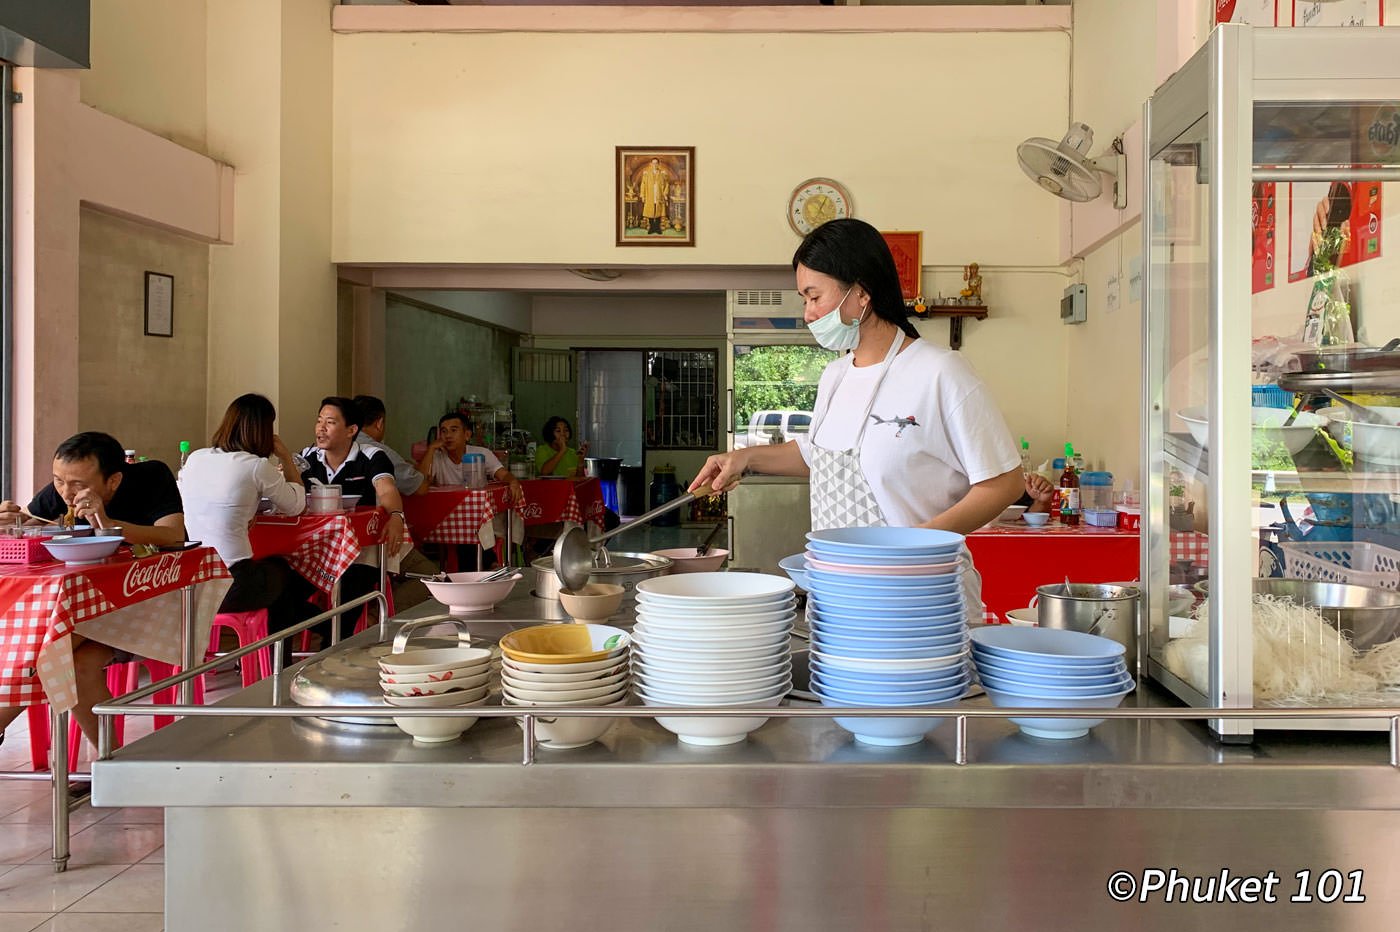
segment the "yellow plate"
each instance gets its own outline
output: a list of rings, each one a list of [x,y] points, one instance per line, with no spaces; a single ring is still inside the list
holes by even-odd
[[[547,664],[569,664],[601,660],[621,653],[630,641],[629,635],[620,629],[603,625],[556,624],[536,626],[511,632],[501,638],[500,647],[504,655],[518,661]]]

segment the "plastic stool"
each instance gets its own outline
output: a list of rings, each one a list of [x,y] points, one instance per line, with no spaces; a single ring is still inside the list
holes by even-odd
[[[30,739],[32,768],[37,772],[49,770],[49,751],[52,738],[49,707],[44,704],[28,706],[27,711]],[[114,697],[124,693],[127,676],[124,664],[112,664],[106,670],[107,687]],[[77,759],[81,748],[82,733],[76,720],[70,718],[69,737],[69,756],[70,768]],[[114,748],[122,746],[124,734],[124,716],[116,716],[113,725]]]
[[[140,669],[142,665],[146,667],[153,682],[171,677],[181,670],[178,666],[146,658],[140,658],[124,666],[126,675],[122,694],[132,692],[139,688]],[[179,700],[179,686],[173,686],[151,696],[153,704],[176,704]],[[205,692],[201,676],[193,680],[193,702],[198,705],[204,705]],[[158,730],[174,722],[174,716],[154,716],[154,728]]]
[[[211,625],[210,634],[210,643],[206,659],[218,653],[221,628],[230,628],[237,636],[240,648],[268,636],[268,615],[265,608],[253,611],[216,614]],[[240,667],[243,687],[247,688],[272,673],[271,648],[264,648],[240,659]]]

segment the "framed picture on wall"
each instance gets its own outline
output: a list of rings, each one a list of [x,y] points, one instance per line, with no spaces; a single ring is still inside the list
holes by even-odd
[[[616,151],[616,244],[620,246],[695,246],[695,147],[667,147],[617,146]]]
[[[907,301],[911,301],[922,292],[922,231],[882,231],[881,235],[889,247],[896,266],[903,298]]]
[[[149,271],[145,271],[145,295],[144,334],[152,336],[173,337],[173,289],[174,279],[172,275]]]

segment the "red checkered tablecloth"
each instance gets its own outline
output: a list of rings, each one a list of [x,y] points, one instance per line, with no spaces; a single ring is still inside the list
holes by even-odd
[[[559,479],[521,480],[525,500],[523,505],[512,508],[508,484],[493,482],[482,490],[456,487],[432,488],[425,494],[408,497],[405,501],[405,514],[415,540],[434,543],[474,545],[478,543],[480,530],[499,513],[512,509],[527,525],[568,521],[580,524],[587,522],[602,524],[604,512],[599,479],[588,478],[579,480]]]
[[[384,508],[359,508],[339,514],[304,514],[297,516],[261,515],[256,518],[250,531],[250,540],[255,558],[282,556],[292,568],[322,591],[329,593],[338,579],[355,561],[363,549],[378,544],[388,515]]]
[[[147,656],[178,657],[181,634],[178,612],[165,615],[154,625],[147,616],[121,615],[122,610],[223,574],[222,564],[211,547],[161,554],[136,560],[126,550],[98,564],[69,566],[58,562],[0,567],[0,706],[25,706],[47,701],[60,710],[72,709],[77,700],[70,636],[81,623],[84,636]]]

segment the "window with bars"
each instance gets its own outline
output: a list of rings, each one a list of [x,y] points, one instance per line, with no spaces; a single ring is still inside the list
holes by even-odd
[[[715,450],[718,442],[718,354],[716,350],[664,350],[645,352],[646,374],[643,392],[644,422],[646,445],[649,449]]]

